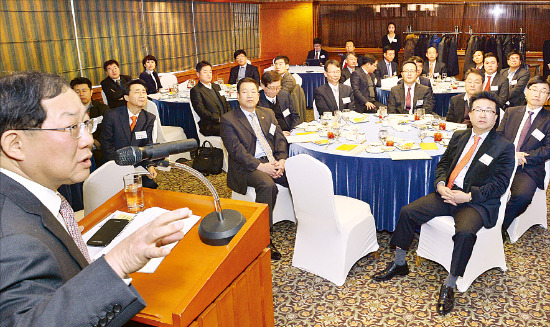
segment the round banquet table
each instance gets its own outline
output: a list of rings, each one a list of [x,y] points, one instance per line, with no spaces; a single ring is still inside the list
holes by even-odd
[[[293,74],[298,74],[302,79],[302,87],[304,91],[306,100],[306,107],[313,107],[314,93],[314,89],[326,83],[326,79],[324,75],[324,67],[308,66],[289,66],[289,72]]]
[[[439,149],[424,151],[433,158],[426,160],[392,160],[387,153],[373,154],[364,151],[356,155],[345,153],[335,153],[334,149],[343,143],[348,144],[354,143],[340,137],[339,142],[326,146],[322,146],[311,143],[294,143],[290,145],[290,157],[303,153],[311,155],[327,165],[332,173],[335,194],[348,196],[362,200],[368,203],[374,216],[377,229],[381,230],[394,231],[402,207],[415,200],[434,191],[435,169],[445,149],[442,145],[437,145]],[[359,130],[365,132],[367,139],[366,143],[378,142],[377,134],[381,124],[375,122],[379,120],[370,114],[369,121],[365,123],[354,124]],[[408,132],[398,132],[394,130],[395,136],[418,143],[417,129],[410,126]],[[434,138],[428,137],[424,142],[432,142]]]

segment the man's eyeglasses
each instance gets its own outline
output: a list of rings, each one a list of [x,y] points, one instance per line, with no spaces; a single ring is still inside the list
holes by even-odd
[[[530,88],[527,89],[535,93],[538,93],[539,95],[546,96],[550,94],[549,91],[543,89],[541,90]]]
[[[95,132],[97,128],[98,124],[102,122],[103,117],[93,118],[83,122],[79,123],[63,128],[53,128],[49,129],[41,128],[31,128],[21,129],[19,130],[38,131],[68,131],[73,139],[79,139],[83,134],[86,129],[90,134]]]
[[[277,91],[281,90],[281,86],[267,86],[266,88],[272,91]]]
[[[414,74],[418,73],[417,72],[417,70],[403,70],[403,73]]]
[[[475,112],[479,114],[483,113],[488,115],[489,114],[496,114],[496,111],[490,109],[475,108],[470,111]]]

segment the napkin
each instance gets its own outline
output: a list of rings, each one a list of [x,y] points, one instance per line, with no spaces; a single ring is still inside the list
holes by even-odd
[[[430,142],[426,143],[420,143],[420,148],[423,150],[436,150],[438,149],[437,145],[433,142]]]
[[[354,148],[358,146],[355,144],[343,144],[339,146],[334,150],[345,151],[350,151],[354,149]]]
[[[389,152],[388,154],[392,160],[424,160],[431,159],[431,156],[430,156],[425,152],[421,150],[410,150],[412,151],[394,152]]]

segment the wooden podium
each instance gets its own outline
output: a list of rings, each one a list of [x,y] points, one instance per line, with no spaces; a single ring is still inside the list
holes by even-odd
[[[136,273],[132,274],[132,282],[148,305],[132,320],[154,326],[274,326],[273,300],[272,287],[270,250],[266,248],[270,241],[267,205],[227,199],[221,199],[222,208],[238,210],[248,219],[243,227],[227,246],[210,246],[201,242],[198,233],[198,223],[193,227],[164,260],[154,274]],[[187,206],[197,215],[202,217],[215,210],[212,197],[149,189],[144,188],[145,207],[159,207],[171,210]],[[116,210],[127,211],[126,203],[123,190],[82,220],[80,224],[84,226],[86,231]]]

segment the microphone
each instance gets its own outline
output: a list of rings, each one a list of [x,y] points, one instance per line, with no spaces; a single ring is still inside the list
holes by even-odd
[[[117,150],[114,159],[116,164],[121,166],[134,165],[145,160],[149,160],[153,161],[166,158],[170,155],[182,153],[188,151],[194,150],[198,147],[196,139],[187,139],[183,140],[149,145],[143,147],[129,146]]]

